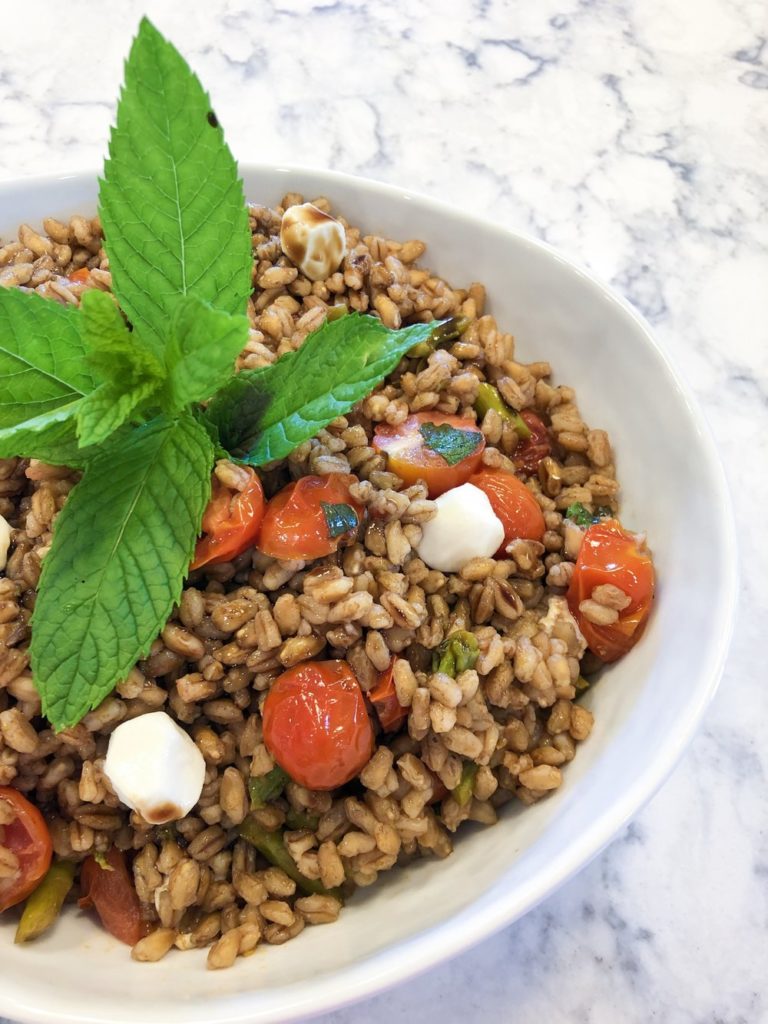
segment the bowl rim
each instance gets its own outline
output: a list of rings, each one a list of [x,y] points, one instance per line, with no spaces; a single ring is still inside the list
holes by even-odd
[[[258,1014],[259,1021],[289,1021],[318,1015],[357,1002],[422,973],[487,938],[517,920],[577,874],[610,843],[653,796],[674,769],[697,730],[722,676],[734,626],[738,585],[738,549],[733,505],[721,459],[711,430],[697,399],[642,315],[604,279],[553,246],[529,234],[503,226],[429,195],[366,177],[304,165],[242,161],[239,165],[240,176],[264,174],[283,176],[295,188],[303,176],[324,184],[331,193],[335,184],[345,184],[391,200],[413,203],[437,216],[444,214],[463,228],[478,226],[500,240],[511,239],[542,252],[577,274],[635,323],[660,365],[677,388],[698,435],[716,496],[712,509],[725,573],[713,598],[722,627],[707,638],[711,655],[687,714],[670,729],[640,778],[586,825],[573,844],[535,872],[523,898],[500,892],[491,907],[471,905],[439,924],[416,932],[408,939],[332,973],[316,977],[311,986],[282,989],[287,998],[278,1013]],[[92,1016],[34,1003],[34,996],[23,1003],[5,998],[0,987],[0,1011],[28,1024],[78,1023],[97,1019]],[[46,188],[69,181],[86,186],[98,181],[100,172],[89,168],[58,174],[45,174],[0,180],[0,201],[21,191],[43,194]],[[212,1024],[245,1024],[255,1018],[248,992],[206,999],[204,1018],[186,1007],[189,1021],[205,1019]],[[125,1024],[126,1016],[113,1017],[115,1024]],[[99,1016],[101,1024],[112,1024],[111,1019]]]

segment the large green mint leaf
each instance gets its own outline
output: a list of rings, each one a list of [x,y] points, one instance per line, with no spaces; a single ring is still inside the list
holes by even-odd
[[[98,198],[115,294],[136,330],[161,354],[173,308],[179,294],[193,295],[229,313],[244,314],[251,285],[251,241],[241,180],[205,90],[179,53],[144,18],[126,64],[125,78]]]
[[[165,376],[162,365],[152,352],[134,332],[129,331],[113,299],[105,293],[93,290],[84,294],[81,303],[81,330],[86,345],[88,362],[103,383],[81,401],[77,415],[77,430],[81,445],[99,444],[127,421],[138,407],[148,400],[160,387]]]
[[[257,466],[286,456],[296,447],[369,394],[411,348],[431,335],[436,323],[417,324],[398,330],[389,330],[377,317],[350,314],[332,322],[327,322],[307,338],[297,351],[285,354],[274,365],[237,374],[209,406],[207,414],[218,429],[222,445],[231,453],[244,461]]]
[[[116,683],[125,677],[136,660],[146,653],[180,594],[209,494],[213,447],[205,429],[188,413],[173,422],[162,417],[109,442],[89,461],[82,481],[74,488],[55,524],[52,547],[45,558],[32,625],[31,660],[35,683],[42,697],[43,711],[56,729],[72,726],[109,694]]]
[[[170,411],[180,409],[190,403],[202,401],[209,398],[228,382],[234,372],[235,359],[244,347],[248,338],[249,324],[246,316],[232,315],[216,309],[192,296],[181,298],[174,312],[165,355],[168,380],[166,387],[165,404]]]
[[[19,455],[41,458],[60,464],[79,464],[63,458],[62,442],[68,452],[77,448],[66,439],[74,440],[74,417],[81,399],[96,386],[85,360],[85,350],[79,329],[79,312],[75,309],[43,298],[33,293],[0,288],[0,457]]]

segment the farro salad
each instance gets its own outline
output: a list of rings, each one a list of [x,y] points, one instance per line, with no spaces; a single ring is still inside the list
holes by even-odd
[[[620,526],[614,457],[607,434],[583,422],[572,387],[553,384],[550,363],[518,361],[513,338],[486,312],[484,286],[455,287],[422,266],[423,241],[390,241],[349,223],[323,198],[288,194],[273,208],[247,201],[207,94],[181,57],[145,20],[132,47],[99,195],[99,214],[20,226],[17,241],[0,241],[0,911],[17,917],[16,942],[29,942],[51,929],[67,903],[89,911],[141,961],[156,961],[173,949],[208,948],[208,967],[225,968],[263,942],[280,945],[311,925],[333,922],[354,890],[422,856],[447,857],[464,822],[492,825],[506,802],[534,803],[562,785],[562,770],[590,734],[594,716],[578,700],[596,669],[625,655],[642,635],[653,599],[654,569],[644,538]]]

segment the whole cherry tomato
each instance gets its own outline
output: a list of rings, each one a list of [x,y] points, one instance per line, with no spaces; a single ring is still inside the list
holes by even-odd
[[[295,781],[311,790],[332,790],[346,783],[359,774],[373,753],[374,736],[364,696],[354,673],[347,662],[338,660],[303,662],[289,669],[277,678],[268,692],[262,711],[264,743],[278,763]]]
[[[407,718],[408,713],[407,709],[402,707],[398,700],[394,680],[394,665],[397,658],[393,657],[388,667],[379,674],[376,685],[367,694],[368,698],[373,706],[382,729],[386,732],[395,732],[399,730]]]
[[[264,513],[264,494],[260,479],[252,467],[242,467],[248,475],[248,480],[243,490],[235,490],[226,486],[214,475],[212,485],[212,495],[204,514],[202,522],[203,536],[198,540],[191,568],[197,569],[207,564],[216,564],[231,560],[255,543]]]
[[[526,475],[532,475],[536,473],[540,462],[552,453],[552,444],[549,430],[539,416],[531,410],[523,410],[520,415],[531,432],[530,437],[519,442],[512,457],[518,471]]]
[[[363,507],[351,497],[349,488],[359,480],[354,475],[337,473],[323,476],[305,476],[283,488],[267,504],[257,543],[258,548],[266,555],[283,560],[302,559],[315,559],[333,553],[344,539],[352,536],[360,521]]]
[[[80,878],[81,890],[80,909],[94,908],[106,930],[120,941],[133,946],[147,933],[146,923],[142,920],[139,900],[130,874],[127,867],[124,854],[113,846],[105,856],[103,865],[93,856],[89,856],[82,864]]]
[[[52,843],[50,834],[40,811],[15,788],[2,786],[0,790],[0,805],[4,802],[9,805],[15,816],[14,820],[2,826],[2,837],[0,844],[16,856],[19,867],[7,877],[0,877],[0,912],[21,902],[36,888],[50,867],[52,856]]]
[[[532,492],[514,474],[500,470],[484,469],[472,476],[469,482],[484,492],[489,500],[494,512],[504,526],[504,541],[496,556],[503,556],[507,545],[514,539],[523,539],[541,541],[546,528],[542,511]]]
[[[652,603],[655,584],[655,575],[651,554],[639,545],[635,537],[621,528],[617,520],[607,519],[589,527],[585,533],[567,595],[568,604],[591,650],[605,662],[612,662],[626,654],[640,638],[645,627]],[[590,622],[579,610],[580,603],[591,597],[594,588],[604,584],[612,584],[620,589],[631,599],[629,606],[620,612],[618,620],[610,625],[600,625]]]
[[[379,425],[374,431],[373,447],[387,456],[389,470],[397,475],[408,487],[422,479],[427,485],[430,498],[434,498],[445,492],[466,482],[480,467],[485,446],[485,439],[476,424],[465,418],[433,412],[413,414],[397,426]],[[429,446],[431,428],[447,426],[461,432],[463,437],[441,437],[437,431],[438,442],[430,442],[448,453],[447,457]],[[463,443],[451,453],[450,442],[458,439]],[[449,446],[444,448],[442,442]]]

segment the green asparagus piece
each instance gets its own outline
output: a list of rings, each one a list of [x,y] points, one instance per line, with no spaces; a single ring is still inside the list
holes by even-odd
[[[486,382],[481,382],[478,386],[477,395],[474,406],[480,422],[489,409],[493,409],[505,420],[512,424],[515,431],[521,440],[527,440],[531,435],[531,430],[518,412],[512,409],[505,403],[496,387]]]
[[[408,352],[408,356],[414,358],[427,357],[438,348],[455,340],[465,331],[469,324],[469,319],[465,317],[454,317],[440,323],[424,341],[418,343]]]
[[[478,768],[476,763],[466,761],[463,766],[461,778],[459,783],[452,791],[452,795],[459,805],[463,807],[467,805],[472,799],[474,783]]]
[[[252,810],[263,806],[268,802],[279,797],[290,777],[282,768],[276,766],[264,776],[249,778],[248,786]]]
[[[308,812],[296,810],[292,808],[286,813],[286,824],[289,829],[294,830],[300,830],[307,829],[313,831],[316,829],[319,821],[319,816],[310,814]]]
[[[479,655],[479,648],[477,639],[473,633],[463,630],[459,630],[452,633],[442,642],[433,654],[432,672],[440,672],[455,677],[465,670],[474,668]]]
[[[55,861],[39,885],[28,898],[15,934],[15,943],[21,944],[36,938],[49,928],[58,917],[65,899],[73,884],[75,872],[75,865],[67,861]]]
[[[284,844],[283,832],[279,831],[269,832],[250,815],[241,824],[239,830],[241,837],[257,849],[270,863],[284,871],[304,893],[331,895],[341,900],[340,890],[327,890],[319,880],[309,879],[300,872]]]

